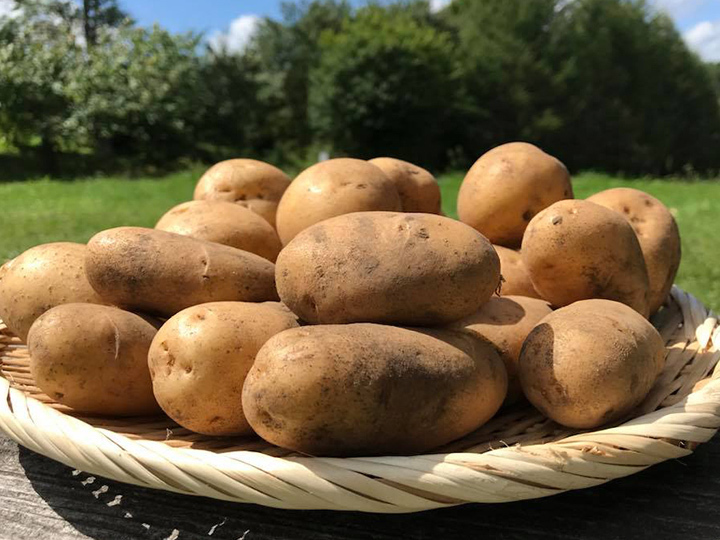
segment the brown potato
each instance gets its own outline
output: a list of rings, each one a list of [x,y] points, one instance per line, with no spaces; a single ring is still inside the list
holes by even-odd
[[[437,181],[431,173],[424,169],[411,163],[398,159],[386,157],[381,157],[368,161],[380,168],[395,185],[401,200],[402,208],[404,212],[441,214],[441,192]]]
[[[58,305],[76,302],[101,304],[105,303],[89,284],[84,273],[84,261],[86,253],[86,246],[82,244],[62,242],[39,245],[32,248],[0,267],[0,317],[5,323],[10,331],[24,341],[34,321],[46,311]]]
[[[500,267],[499,260],[491,244],[475,230],[457,221],[437,215],[384,212],[361,212],[333,218],[317,224],[300,233],[279,255],[276,270],[278,292],[283,302],[303,320],[313,323],[375,322],[391,324],[425,326],[446,324],[471,314],[487,301],[499,285]]]
[[[493,149],[480,157],[468,172],[461,186],[458,196],[458,213],[460,220],[470,225],[486,236],[492,243],[512,248],[519,247],[528,223],[539,212],[559,200],[573,198],[573,191],[568,171],[560,161],[528,143],[511,143]]]
[[[534,328],[523,345],[519,363],[519,372],[523,391],[532,404],[551,419],[571,428],[589,429],[622,419],[645,398],[663,368],[665,357],[664,343],[656,329],[636,312],[623,304],[607,300],[585,300],[555,311]]]
[[[214,301],[246,301],[257,302],[277,299],[274,281],[274,265],[260,256],[231,247],[158,230],[132,227],[121,227],[98,233],[90,240],[85,265],[86,275],[93,288],[106,300],[122,307],[168,316],[193,305]]]
[[[113,307],[90,304],[71,303],[55,307],[38,318],[30,330],[28,340],[31,373],[38,387],[54,400],[82,412],[105,415],[128,416],[158,414],[160,409],[154,397],[147,362],[148,350],[159,323]]]
[[[281,241],[285,245],[303,230],[314,224],[329,218],[353,212],[368,211],[401,211],[402,207],[399,195],[393,183],[378,167],[362,160],[346,158],[338,158],[319,163],[303,171],[292,183],[283,196],[278,207],[277,218],[277,228]]]
[[[648,317],[648,276],[640,246],[634,232],[627,221],[617,213],[594,203],[580,200],[569,200],[556,203],[535,216],[528,227],[522,245],[522,257],[535,289],[554,306],[561,307],[583,299],[602,298],[625,303],[644,316]]]
[[[534,298],[541,298],[540,294],[535,290],[529,275],[522,260],[521,252],[497,245],[493,245],[500,259],[501,273],[503,279],[500,290],[500,296],[524,296]]]
[[[155,227],[157,229],[203,240],[222,244],[254,253],[274,263],[282,246],[275,230],[265,219],[248,209],[233,203],[221,201],[207,201],[202,200],[187,202],[177,205],[162,216]]]
[[[681,244],[678,226],[673,216],[661,201],[642,191],[629,188],[615,188],[601,192],[590,197],[587,200],[619,212],[626,217],[635,231],[642,249],[649,277],[649,310],[652,315],[662,306],[669,294],[679,267],[681,258]]]
[[[517,365],[523,343],[530,332],[541,320],[552,312],[548,303],[539,299],[520,296],[506,296],[504,297],[493,297],[475,313],[454,324],[452,328],[461,328],[472,332],[490,341],[498,350],[508,372],[508,393],[504,404],[510,405],[521,399],[523,395],[518,376],[518,370]]]
[[[209,169],[199,180],[194,192],[194,200],[217,200],[233,202],[248,208],[263,217],[275,228],[275,217],[278,204],[284,192],[290,184],[290,179],[283,171],[269,164],[251,159],[232,159],[217,163]]]
[[[252,433],[242,409],[242,390],[245,379],[258,351],[269,338],[284,330],[298,326],[296,317],[278,303],[215,302],[189,307],[167,321],[157,334],[150,348],[148,360],[155,396],[165,413],[182,426],[196,432],[209,435],[246,435]]]
[[[457,439],[476,429],[493,416],[503,401],[507,387],[507,375],[498,354],[490,344],[468,333],[412,329],[360,323],[348,325],[311,326],[288,330],[273,337],[262,347],[247,377],[243,392],[243,408],[251,426],[265,440],[282,447],[313,455],[359,456],[393,454],[403,455],[424,452]]]

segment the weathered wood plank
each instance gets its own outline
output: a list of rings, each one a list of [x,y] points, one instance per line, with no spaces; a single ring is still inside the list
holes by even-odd
[[[716,440],[699,448],[692,457],[660,465],[637,475],[596,488],[540,500],[498,505],[475,505],[411,515],[391,516],[351,513],[283,511],[248,505],[239,505],[136,488],[75,471],[17,446],[0,435],[0,539],[66,540],[82,538],[182,540],[193,539],[313,539],[438,539],[447,540],[492,537],[503,539],[650,539],[683,537],[699,540],[720,538],[720,441]]]

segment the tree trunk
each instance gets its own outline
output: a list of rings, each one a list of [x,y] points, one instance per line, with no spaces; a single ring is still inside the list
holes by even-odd
[[[51,176],[57,176],[59,172],[57,152],[51,132],[47,129],[43,131],[40,153],[44,172]]]
[[[84,33],[87,46],[89,48],[95,45],[97,41],[97,36],[94,16],[97,12],[97,0],[83,0],[83,15]]]

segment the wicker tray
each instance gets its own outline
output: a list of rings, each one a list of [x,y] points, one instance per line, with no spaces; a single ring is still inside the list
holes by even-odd
[[[19,444],[74,468],[131,484],[192,495],[291,509],[325,509],[391,513],[412,512],[473,502],[494,503],[536,498],[601,484],[612,479],[630,475],[659,462],[688,455],[700,443],[708,441],[720,427],[720,369],[714,370],[720,356],[720,328],[714,315],[693,297],[674,287],[669,304],[653,321],[667,343],[666,368],[648,397],[627,422],[594,432],[572,432],[553,423],[528,406],[505,411],[476,432],[431,454],[407,457],[319,458],[297,455],[270,445],[256,438],[214,438],[193,434],[164,417],[123,420],[80,416],[54,402],[35,387],[29,372],[27,348],[0,323],[0,429]]]

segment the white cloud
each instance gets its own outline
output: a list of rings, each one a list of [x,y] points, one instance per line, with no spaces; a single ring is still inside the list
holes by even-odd
[[[689,47],[695,51],[706,61],[720,62],[720,20],[714,21],[703,21],[694,26],[684,34],[684,38]]]
[[[450,4],[452,0],[430,0],[430,10],[433,14],[434,13],[438,12],[446,7]]]
[[[227,32],[217,30],[209,36],[208,41],[210,47],[216,50],[225,49],[230,52],[242,52],[248,44],[255,33],[261,21],[260,17],[256,15],[244,15],[235,19],[231,22]]]
[[[16,4],[14,0],[0,0],[0,19],[7,17],[8,18],[12,18],[18,16],[20,13],[20,8]]]

